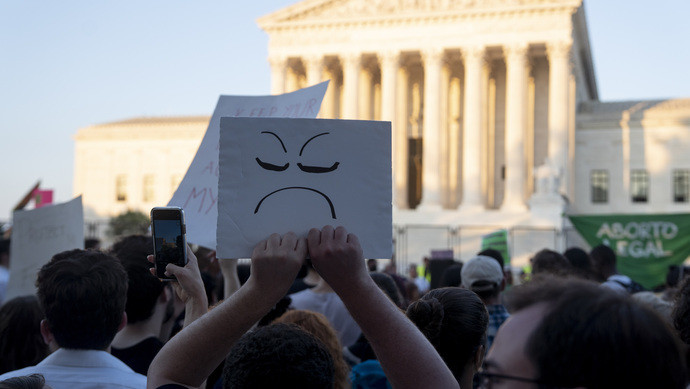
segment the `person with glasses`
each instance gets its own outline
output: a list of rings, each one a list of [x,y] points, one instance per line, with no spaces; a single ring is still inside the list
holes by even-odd
[[[507,300],[511,315],[498,332],[493,345],[479,374],[483,388],[644,388],[685,388],[688,382],[683,350],[678,338],[657,314],[626,296],[604,288],[593,282],[553,277],[537,278],[527,284],[513,289]]]

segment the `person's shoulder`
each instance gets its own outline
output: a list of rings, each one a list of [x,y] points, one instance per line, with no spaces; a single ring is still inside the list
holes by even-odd
[[[37,366],[30,366],[24,368],[7,372],[0,375],[0,381],[3,380],[20,376],[28,375],[39,372],[36,367]]]
[[[291,299],[293,304],[296,302],[307,300],[312,300],[316,294],[310,289],[305,289],[298,292],[288,295]]]

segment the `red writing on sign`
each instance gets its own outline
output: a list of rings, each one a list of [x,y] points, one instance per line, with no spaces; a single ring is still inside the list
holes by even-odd
[[[192,212],[208,214],[209,211],[216,205],[218,198],[213,196],[213,188],[208,187],[197,189],[197,187],[193,187],[190,192],[183,207],[188,212]]]

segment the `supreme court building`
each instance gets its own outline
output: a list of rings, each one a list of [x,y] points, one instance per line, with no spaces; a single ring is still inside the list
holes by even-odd
[[[564,250],[567,245],[581,243],[570,231],[563,213],[584,214],[675,212],[690,212],[690,99],[651,101],[599,102],[583,0],[305,0],[258,19],[259,26],[268,34],[272,94],[278,94],[331,80],[318,117],[392,121],[394,229],[396,254],[405,261],[417,261],[433,249],[453,249],[455,257],[467,259],[478,250],[481,236],[502,227],[509,229],[515,266],[525,263],[529,255],[544,247]],[[137,172],[135,161],[129,170],[118,168],[106,159],[121,145],[151,157],[152,149],[133,146],[124,132],[173,127],[182,138],[158,142],[161,163],[178,147],[184,149],[190,163],[208,121],[197,118],[148,118],[105,124],[80,130],[76,138],[75,194],[83,193],[85,205],[94,204],[100,216],[166,202],[186,168],[179,157],[158,177],[157,172]],[[100,159],[102,185],[91,188],[87,151]]]

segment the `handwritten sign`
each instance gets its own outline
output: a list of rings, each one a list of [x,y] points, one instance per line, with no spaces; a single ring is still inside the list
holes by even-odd
[[[13,215],[13,222],[11,243],[10,276],[6,297],[6,301],[14,297],[35,294],[35,283],[37,274],[41,267],[48,262],[54,255],[63,251],[84,247],[84,223],[82,201],[81,196],[65,203],[52,205],[26,211],[15,211]]]
[[[316,118],[328,85],[327,81],[322,83],[287,94],[270,96],[220,96],[206,132],[197,152],[184,177],[170,201],[167,205],[182,207],[185,212],[188,242],[216,249],[216,235],[219,167],[218,160],[220,125],[220,116],[241,117],[275,117],[298,118]]]
[[[225,118],[221,118],[220,148],[220,172],[218,206],[218,258],[249,257],[255,245],[273,233],[285,233],[291,231],[305,237],[310,228],[327,225],[342,226],[357,235],[367,258],[390,258],[392,249],[392,230],[391,141],[390,122],[343,120]]]

